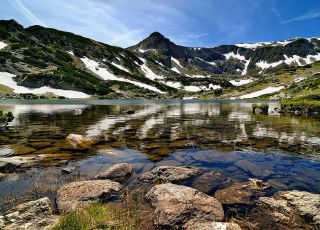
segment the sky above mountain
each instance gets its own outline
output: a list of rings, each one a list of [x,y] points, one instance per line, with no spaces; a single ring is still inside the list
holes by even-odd
[[[0,19],[15,19],[24,26],[28,26],[37,24],[79,34],[110,44],[125,47],[136,44],[154,31],[159,31],[176,43],[188,46],[199,47],[210,47],[222,44],[251,43],[261,41],[281,40],[298,37],[320,37],[320,0],[303,1],[299,0],[178,0],[164,0],[158,1],[150,0],[57,0],[1,0]]]

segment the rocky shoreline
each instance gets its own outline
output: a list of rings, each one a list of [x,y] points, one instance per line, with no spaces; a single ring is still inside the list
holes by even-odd
[[[143,173],[138,176],[141,185],[148,189],[140,195],[152,211],[152,216],[155,229],[217,230],[224,229],[231,230],[248,229],[320,229],[320,194],[314,194],[303,191],[283,191],[271,192],[276,186],[257,179],[250,179],[246,182],[232,181],[224,175],[213,171],[209,172],[203,168],[197,167],[171,166],[159,166],[151,170]],[[130,188],[127,181],[133,176],[134,166],[126,163],[119,163],[103,170],[91,180],[64,183],[58,190],[56,198],[57,211],[54,210],[55,204],[51,204],[47,197],[19,205],[0,215],[0,229],[52,229],[59,221],[59,213],[67,213],[93,203],[119,203],[123,202]],[[242,208],[247,208],[247,214],[235,216],[230,214],[232,209],[239,213]],[[212,196],[210,189],[205,189],[208,184],[216,185],[217,189]],[[192,184],[187,183],[192,180]],[[256,226],[251,228],[247,226]]]

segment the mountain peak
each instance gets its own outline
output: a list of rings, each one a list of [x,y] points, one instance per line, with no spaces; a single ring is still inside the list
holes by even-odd
[[[161,33],[156,31],[156,32],[151,33],[149,36],[149,38],[155,38],[164,39],[165,38]]]

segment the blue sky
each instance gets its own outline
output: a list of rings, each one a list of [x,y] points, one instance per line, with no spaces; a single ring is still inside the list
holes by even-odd
[[[222,44],[251,43],[259,41],[265,41],[282,40],[297,37],[320,37],[320,0],[190,0],[80,0],[1,0],[0,19],[14,19],[25,26],[37,24],[72,32],[110,44],[125,47],[135,44],[154,31],[159,31],[176,43],[188,46],[201,47],[210,47]]]

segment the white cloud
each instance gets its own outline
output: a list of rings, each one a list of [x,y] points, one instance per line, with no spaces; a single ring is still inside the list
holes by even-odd
[[[19,0],[10,0],[9,3],[17,10],[22,14],[23,14],[25,18],[29,20],[31,23],[43,26],[47,27],[46,26],[46,24],[42,21],[35,15]]]
[[[290,23],[300,21],[310,20],[312,19],[319,18],[320,16],[320,11],[314,12],[316,11],[311,11],[297,17],[283,21],[281,22],[285,24],[288,23]]]

